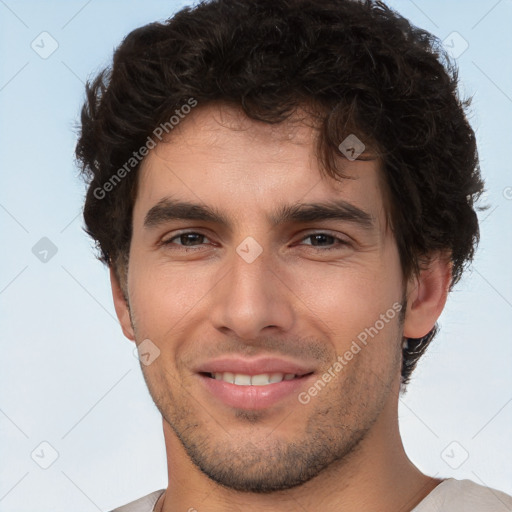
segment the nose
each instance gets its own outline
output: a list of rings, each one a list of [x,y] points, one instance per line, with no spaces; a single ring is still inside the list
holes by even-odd
[[[210,316],[215,328],[226,334],[231,334],[246,340],[255,339],[259,336],[271,334],[271,329],[284,332],[292,328],[294,321],[293,294],[286,282],[286,276],[280,275],[278,263],[272,266],[271,256],[264,251],[253,261],[249,263],[234,250],[228,263],[229,267],[225,275],[214,289],[213,304]]]

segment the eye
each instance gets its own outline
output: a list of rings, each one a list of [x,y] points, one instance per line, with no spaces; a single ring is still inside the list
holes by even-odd
[[[170,246],[174,245],[186,247],[194,247],[203,244],[204,239],[209,240],[206,236],[200,233],[194,232],[183,232],[176,235],[171,238],[161,241],[162,245]]]
[[[322,250],[324,251],[340,249],[350,244],[348,241],[330,234],[328,233],[312,233],[302,238],[302,241],[309,239],[311,240],[311,243],[307,243],[303,245],[309,245],[318,250]]]
[[[302,243],[309,239],[310,243],[304,243],[301,245],[310,245],[314,250],[325,251],[341,249],[349,245],[348,241],[328,233],[319,232],[309,234],[301,239]],[[179,233],[161,242],[161,245],[189,248],[199,247],[211,241],[204,234],[189,231]]]

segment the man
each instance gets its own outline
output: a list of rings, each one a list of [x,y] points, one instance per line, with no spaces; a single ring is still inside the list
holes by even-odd
[[[214,0],[181,11],[164,24],[151,24],[130,33],[115,53],[112,69],[102,73],[88,87],[77,154],[89,183],[84,213],[88,233],[97,241],[102,261],[109,265],[115,306],[124,334],[138,346],[144,378],[162,416],[168,463],[168,487],[116,510],[121,511],[347,511],[512,511],[512,497],[465,480],[437,479],[424,474],[406,457],[398,429],[398,398],[419,359],[433,337],[448,294],[472,256],[479,237],[474,203],[482,191],[474,134],[464,115],[465,103],[458,98],[456,72],[443,58],[434,36],[415,28],[381,3],[346,0]]]

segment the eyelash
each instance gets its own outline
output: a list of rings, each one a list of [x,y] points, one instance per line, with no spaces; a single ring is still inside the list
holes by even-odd
[[[324,252],[334,250],[350,245],[347,241],[326,232],[314,232],[316,233],[311,233],[303,237],[301,240],[302,241],[312,237],[323,235],[333,239],[335,244],[331,247],[318,247],[311,244],[307,244],[315,250]],[[200,246],[186,246],[182,244],[176,244],[172,241],[183,236],[190,235],[198,235],[201,237],[208,239],[208,237],[201,233],[193,231],[185,231],[187,232],[182,232],[175,235],[171,238],[162,241],[160,245],[169,246],[176,245],[184,249],[189,252],[192,251],[200,250]]]

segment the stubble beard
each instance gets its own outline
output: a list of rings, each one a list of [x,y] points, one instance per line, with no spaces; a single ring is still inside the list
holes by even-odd
[[[215,421],[212,414],[201,414],[203,406],[186,391],[179,392],[184,389],[182,383],[165,368],[160,368],[155,372],[141,365],[145,381],[156,406],[181,443],[186,453],[195,466],[210,479],[223,487],[240,492],[265,494],[292,489],[311,480],[330,468],[337,469],[347,465],[357,453],[363,441],[377,420],[392,389],[396,371],[400,369],[401,359],[397,352],[389,368],[381,375],[365,369],[363,361],[353,360],[350,374],[343,380],[326,387],[316,399],[291,411],[290,415],[281,421],[292,422],[295,414],[297,423],[302,422],[305,414],[309,415],[302,433],[292,439],[279,437],[279,420],[272,432],[258,442],[253,442],[250,435],[234,437],[229,432],[229,418],[222,417]],[[266,412],[237,410],[231,421],[257,427],[267,416]],[[399,322],[400,341],[402,317]]]
[[[309,415],[301,433],[295,434],[293,438],[280,436],[279,420],[275,420],[275,429],[265,436],[239,435],[229,434],[229,421],[242,424],[245,433],[250,425],[257,429],[263,421],[268,426],[265,412],[237,410],[231,419],[225,417],[212,419],[211,414],[203,413],[200,403],[185,394],[177,396],[172,393],[172,383],[162,380],[156,387],[154,380],[147,377],[144,369],[145,378],[151,395],[164,419],[173,430],[193,464],[206,476],[223,487],[240,492],[265,494],[291,489],[311,480],[326,470],[345,466],[357,453],[360,445],[378,418],[392,383],[384,386],[382,380],[373,383],[369,389],[380,389],[378,398],[370,398],[366,403],[359,401],[361,381],[344,381],[343,389],[331,390],[331,395],[338,395],[336,399],[332,396],[323,403],[300,405],[284,420],[287,424],[303,421],[304,415]],[[325,388],[322,393],[330,392]],[[178,391],[181,386],[174,386]]]

